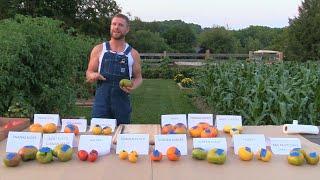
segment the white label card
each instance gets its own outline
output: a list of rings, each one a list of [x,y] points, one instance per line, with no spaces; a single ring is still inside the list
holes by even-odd
[[[170,124],[175,125],[179,123],[183,123],[186,127],[187,125],[187,123],[186,114],[172,114],[170,115],[161,115],[161,127],[162,127],[167,124]]]
[[[60,121],[59,114],[34,114],[34,124],[38,123],[42,125],[42,126],[49,123],[53,123],[57,125],[58,126],[62,125],[60,123]]]
[[[265,136],[262,134],[235,134],[234,136],[233,134],[234,152],[236,154],[238,154],[238,149],[241,147],[247,147],[251,148],[251,151],[255,153],[261,148],[266,148],[266,143]]]
[[[301,144],[300,139],[296,138],[269,138],[270,140],[270,146],[273,153],[273,154],[280,155],[288,155],[292,149],[297,148],[301,148]]]
[[[112,129],[112,131],[113,133],[116,127],[117,122],[116,119],[112,119],[96,118],[92,118],[91,120],[90,131],[92,131],[92,129],[95,125],[99,125],[103,128],[107,126],[111,127]]]
[[[225,125],[231,125],[232,127],[241,126],[242,126],[242,118],[241,116],[233,115],[216,115],[216,117],[215,124],[218,130],[222,131]]]
[[[62,119],[61,122],[62,120],[61,132],[64,132],[64,129],[66,125],[71,124],[76,125],[78,128],[80,133],[81,132],[86,132],[87,126],[87,120],[85,119]]]
[[[77,146],[73,143],[75,143],[74,135],[75,137],[74,133],[55,133],[53,134],[43,134],[43,140],[42,147],[48,147],[53,149],[54,148],[58,145],[61,144],[66,144],[70,146],[70,147],[74,147]]]
[[[137,155],[148,155],[149,151],[149,134],[119,134],[117,138],[117,141],[116,154],[119,154],[120,151],[124,150],[128,152],[135,151],[139,154]]]
[[[10,131],[8,135],[7,143],[6,148],[6,152],[15,152],[17,153],[22,147],[27,146],[34,146],[38,149],[40,148],[42,135],[41,133],[27,132],[18,132]]]
[[[81,135],[80,138],[79,143],[78,150],[84,150],[88,152],[88,154],[91,150],[95,150],[97,151],[99,156],[101,155],[105,155],[110,153],[111,146],[112,136],[98,135]]]
[[[197,125],[198,123],[203,122],[210,124],[208,125],[213,125],[213,114],[188,114],[188,128],[192,128],[192,127]]]
[[[227,145],[226,138],[193,138],[193,147],[196,148],[201,148],[207,151],[208,151],[214,148],[217,148],[225,150],[227,153]]]
[[[169,135],[155,135],[155,149],[159,151],[164,155],[166,155],[166,152],[169,147],[173,146],[180,150],[182,156],[183,155],[187,155],[187,139],[186,134],[171,134]]]

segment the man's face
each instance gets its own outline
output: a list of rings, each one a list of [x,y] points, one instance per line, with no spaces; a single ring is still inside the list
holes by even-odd
[[[117,17],[114,17],[111,22],[110,32],[111,38],[118,40],[124,39],[125,35],[129,32],[129,28],[127,23],[125,19]]]

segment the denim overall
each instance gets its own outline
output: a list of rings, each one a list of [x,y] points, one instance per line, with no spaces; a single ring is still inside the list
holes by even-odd
[[[129,124],[130,122],[131,110],[132,112],[129,94],[124,91],[119,87],[119,83],[121,79],[130,79],[128,62],[128,58],[127,56],[130,52],[132,48],[130,46],[125,50],[123,54],[118,54],[110,51],[110,46],[109,42],[106,42],[106,51],[103,56],[100,69],[100,74],[106,78],[104,81],[100,80],[97,83],[95,98],[92,115],[93,118],[108,118],[117,120],[117,125],[122,124]]]

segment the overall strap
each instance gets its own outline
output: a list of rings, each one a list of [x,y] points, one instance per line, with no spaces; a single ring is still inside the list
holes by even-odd
[[[129,45],[125,51],[124,52],[125,55],[127,55],[131,52],[132,48],[130,45]]]
[[[131,52],[132,48],[129,44],[128,46],[124,52],[125,55],[127,55]],[[105,41],[105,47],[107,51],[111,50],[110,44],[108,40],[106,43]]]
[[[105,41],[105,46],[107,51],[111,50],[110,44],[108,40],[106,43]]]

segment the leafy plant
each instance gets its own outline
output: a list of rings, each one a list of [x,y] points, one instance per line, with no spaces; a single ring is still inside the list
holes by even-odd
[[[68,34],[61,27],[63,22],[47,18],[34,18],[18,15],[13,19],[8,19],[0,21],[0,92],[0,114],[7,112],[10,106],[15,105],[15,99],[17,94],[27,100],[29,105],[38,113],[59,113],[64,114],[74,103],[78,93],[85,92],[84,79],[84,74],[87,63],[88,54],[93,44],[94,40],[80,36],[74,37]]]
[[[190,88],[194,85],[194,81],[190,78],[185,78],[181,80],[181,84],[183,87]]]
[[[197,94],[205,99],[208,104],[214,109],[216,114],[239,114],[244,117],[244,124],[256,125],[277,124],[291,123],[293,119],[297,119],[302,124],[313,124],[320,125],[319,96],[320,64],[311,62],[304,63],[292,62],[287,62],[268,65],[260,63],[233,62],[215,64],[209,67],[196,76],[197,86]]]
[[[6,117],[11,117],[26,118],[30,118],[34,112],[33,108],[28,104],[17,102],[10,106],[8,110],[4,115]]]
[[[179,74],[179,73],[184,75],[184,77],[192,77],[196,75],[198,71],[197,69],[202,69],[198,67],[197,68],[193,67],[188,67],[172,66],[168,65],[170,64],[170,59],[166,59],[167,62],[162,62],[162,64],[151,65],[146,63],[143,63],[142,66],[142,74],[143,78],[152,79],[162,78],[163,79],[173,79],[174,77],[174,75]]]
[[[181,73],[177,74],[174,78],[174,81],[177,83],[182,82],[180,81],[186,77],[182,74]]]

